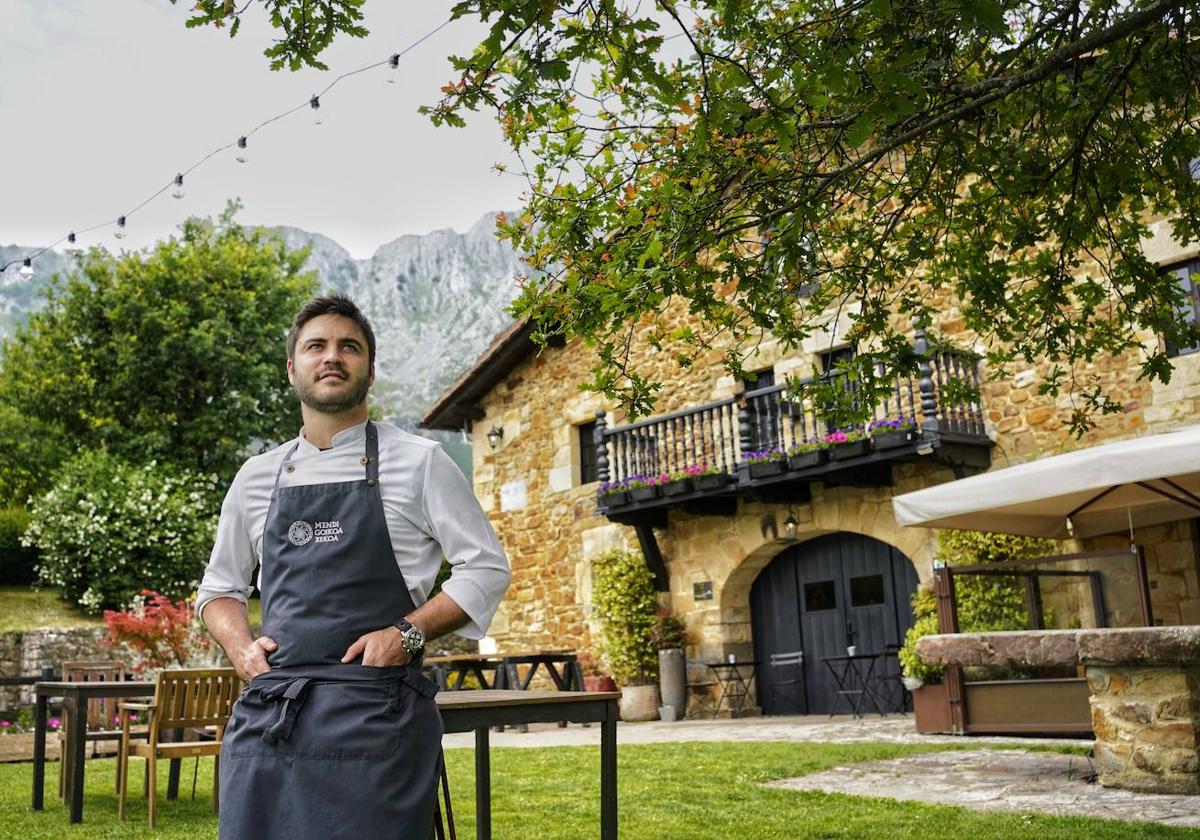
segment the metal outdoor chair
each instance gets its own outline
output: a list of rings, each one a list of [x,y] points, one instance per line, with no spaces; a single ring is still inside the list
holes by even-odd
[[[717,683],[705,660],[689,658],[685,660],[688,700],[688,706],[685,718],[704,717],[714,717],[717,711],[716,696]]]
[[[884,645],[884,650],[876,667],[871,689],[880,708],[889,711],[905,711],[908,704],[908,693],[903,683],[902,672],[898,656],[901,645],[893,643]]]
[[[84,739],[92,744],[92,759],[98,756],[99,741],[119,742],[122,733],[118,726],[117,698],[94,698],[88,701]],[[126,677],[126,668],[123,662],[115,660],[63,662],[61,666],[61,679],[65,682],[96,682],[123,681]],[[69,716],[63,715],[63,722],[58,734],[61,758],[59,765],[59,796],[65,796],[65,783],[72,769],[73,756],[65,749]],[[131,737],[146,737],[145,730],[133,730]]]
[[[774,708],[777,695],[792,695],[803,709],[803,714],[808,714],[808,705],[804,688],[803,667],[804,657],[803,650],[772,654],[769,657],[769,669],[768,694]]]
[[[118,762],[119,819],[124,820],[129,761],[132,756],[147,759],[146,787],[150,828],[156,827],[156,765],[158,760],[196,756],[212,756],[218,762],[224,730],[241,687],[241,680],[232,668],[213,669],[176,669],[159,671],[153,702],[124,702],[120,703],[122,736]],[[190,731],[213,727],[214,739],[162,742],[164,730]],[[134,711],[148,714],[148,743],[134,743],[130,729],[130,716]],[[214,767],[213,788],[213,810],[219,807],[219,767]]]

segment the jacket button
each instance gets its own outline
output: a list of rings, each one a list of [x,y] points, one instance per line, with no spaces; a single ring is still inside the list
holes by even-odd
[[[291,473],[295,471],[295,467],[293,464],[289,463],[286,467],[287,473]]]
[[[366,456],[365,455],[360,458],[360,464],[364,465],[368,464],[370,459]]]
[[[367,483],[368,485],[369,486],[374,487],[377,483],[378,482],[374,479],[368,479]]]

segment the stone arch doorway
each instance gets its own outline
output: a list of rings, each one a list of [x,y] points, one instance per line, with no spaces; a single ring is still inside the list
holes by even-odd
[[[750,602],[755,659],[761,663],[758,670],[759,702],[765,714],[831,713],[838,689],[822,657],[845,655],[848,645],[854,645],[858,653],[883,653],[889,645],[900,645],[913,621],[911,597],[919,582],[912,561],[894,547],[865,535],[843,532],[818,537],[782,551],[762,570],[751,587]],[[801,685],[770,691],[769,655],[798,650],[805,652]],[[837,710],[847,711],[844,699]],[[896,673],[896,662],[891,661],[891,673]]]

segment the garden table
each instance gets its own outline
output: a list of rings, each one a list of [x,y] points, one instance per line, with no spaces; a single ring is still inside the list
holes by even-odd
[[[71,772],[66,779],[66,796],[70,810],[70,823],[82,822],[85,749],[86,720],[88,701],[93,698],[124,698],[154,696],[155,683],[142,681],[107,681],[85,682],[41,681],[34,684],[35,707],[34,763],[33,770],[32,804],[33,810],[41,810],[43,806],[48,703],[51,696],[62,696],[65,707],[64,711],[70,715],[63,754],[72,756]],[[173,779],[177,788],[178,764],[172,763]]]
[[[458,691],[468,688],[464,682],[468,676],[474,676],[482,689],[507,689],[507,668],[503,658],[499,655],[455,654],[455,655],[427,657],[423,665],[433,673],[433,677],[441,689],[448,691]],[[490,681],[487,673],[491,674]]]
[[[837,687],[835,697],[830,716],[836,714],[838,702],[844,698],[851,707],[852,717],[861,718],[863,705],[868,701],[881,716],[887,715],[877,702],[872,686],[875,665],[881,655],[876,653],[860,654],[825,657],[820,658],[831,674]]]
[[[601,805],[601,840],[617,840],[617,769],[616,736],[618,692],[529,691],[525,690],[481,690],[438,693],[436,700],[447,733],[474,731],[476,746],[476,840],[491,840],[491,804],[489,727],[565,720],[578,723],[599,722],[601,726]]]
[[[750,681],[746,677],[742,669],[749,668],[752,677],[760,662],[752,660],[735,660],[733,661],[707,662],[706,666],[712,671],[720,689],[720,694],[715,707],[713,717],[718,717],[722,706],[728,698],[732,717],[736,717],[743,712],[746,702],[750,695]]]
[[[539,652],[527,654],[503,654],[504,663],[507,670],[506,681],[507,686],[522,690],[527,690],[539,668],[544,668],[558,691],[579,691],[583,689],[582,673],[575,653],[565,652]],[[521,664],[530,666],[523,678],[519,671]]]

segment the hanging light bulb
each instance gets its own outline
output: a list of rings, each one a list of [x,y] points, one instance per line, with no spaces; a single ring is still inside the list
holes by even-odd
[[[396,83],[398,76],[398,69],[400,56],[397,52],[389,58],[389,62],[390,72],[386,81],[390,84]]]
[[[315,124],[318,125],[322,124],[320,113],[320,104],[319,97],[315,94],[310,97],[310,106],[315,113]]]
[[[76,232],[70,231],[67,236],[67,242],[68,246],[75,245],[77,240]]]
[[[32,267],[31,258],[24,258],[22,266],[18,272],[21,278],[28,280],[32,278],[34,274],[34,271]]]
[[[122,215],[118,217],[117,224],[117,229],[114,233],[114,237],[118,239],[123,239],[127,236],[126,225],[126,217]]]
[[[174,188],[172,191],[173,198],[178,199],[183,199],[186,195],[183,184],[183,174],[177,174],[174,179]]]
[[[247,138],[244,136],[240,136],[237,142],[237,148],[236,161],[243,164],[249,161],[247,147]]]

